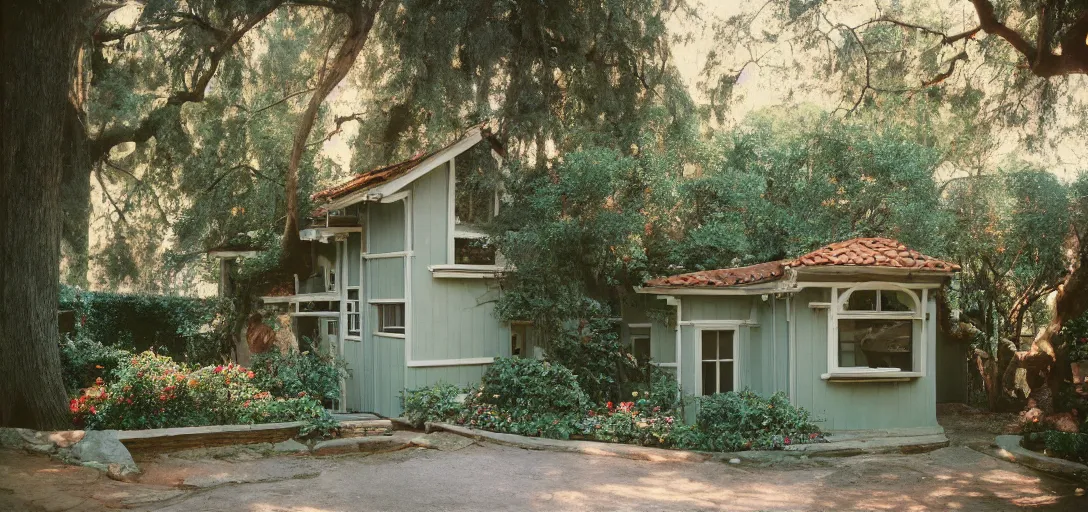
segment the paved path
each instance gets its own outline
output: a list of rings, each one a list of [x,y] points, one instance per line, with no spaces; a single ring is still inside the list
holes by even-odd
[[[786,463],[770,466],[641,461],[563,453],[533,451],[490,445],[449,445],[445,451],[418,448],[370,456],[250,458],[241,453],[222,459],[183,459],[168,457],[142,463],[147,473],[140,484],[120,484],[78,467],[67,469],[40,457],[0,452],[0,510],[96,510],[123,505],[137,510],[188,511],[317,512],[347,510],[980,510],[1088,510],[1088,497],[1077,496],[1077,485],[983,455],[966,447],[956,446],[921,455],[880,455]]]

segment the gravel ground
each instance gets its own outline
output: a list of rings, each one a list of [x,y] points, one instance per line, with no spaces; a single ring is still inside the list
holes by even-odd
[[[289,456],[265,458],[246,448],[188,452],[139,460],[145,472],[138,485],[116,482],[93,470],[63,465],[42,457],[0,450],[0,510],[103,510],[119,508],[184,512],[196,511],[309,512],[368,510],[906,510],[1088,510],[1083,485],[1036,472],[980,453],[996,432],[1004,429],[1008,418],[971,412],[943,413],[942,417],[953,446],[922,455],[878,455],[833,459],[790,460],[773,464],[674,463],[637,461],[600,456],[533,451],[487,444],[472,444],[448,434],[431,434],[436,449],[414,448],[393,453],[331,457]]]

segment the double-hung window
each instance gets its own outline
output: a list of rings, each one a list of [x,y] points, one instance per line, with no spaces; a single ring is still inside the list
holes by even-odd
[[[648,327],[643,327],[629,326],[631,345],[631,353],[640,361],[648,361],[651,357],[651,329]]]
[[[451,252],[449,263],[459,265],[493,266],[499,263],[495,247],[488,239],[485,228],[498,215],[499,203],[499,166],[488,145],[480,144],[458,156],[451,164],[453,171],[450,182],[451,192],[452,238],[450,246]]]
[[[384,334],[405,335],[405,305],[402,301],[397,303],[385,303],[375,304],[377,312],[377,333]]]
[[[701,352],[700,356],[701,364],[701,391],[704,396],[732,391],[735,387],[735,330],[702,330],[701,335]]]
[[[833,321],[829,347],[829,374],[871,374],[897,372],[921,372],[922,361],[923,316],[921,312],[921,301],[914,290],[889,286],[881,288],[854,288],[835,295],[832,302]]]

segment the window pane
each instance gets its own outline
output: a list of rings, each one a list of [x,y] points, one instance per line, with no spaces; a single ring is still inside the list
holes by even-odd
[[[880,295],[881,303],[881,311],[889,311],[904,312],[913,311],[914,307],[914,302],[911,296],[906,292],[899,290],[882,290]]]
[[[904,371],[913,371],[913,320],[841,319],[839,323],[838,355],[840,367],[898,368]]]
[[[707,331],[702,331],[702,351],[701,356],[703,360],[717,360],[717,331]]]
[[[632,352],[638,360],[648,360],[651,356],[650,339],[646,337],[632,338]]]
[[[377,306],[379,324],[378,327],[379,332],[402,334],[404,333],[404,304],[378,304]]]
[[[851,292],[848,298],[844,309],[854,311],[876,311],[876,290],[856,290]]]
[[[733,341],[734,331],[719,331],[719,360],[733,359]]]
[[[477,265],[494,265],[496,262],[496,246],[488,244],[486,239],[482,238],[455,238],[454,245],[455,252],[454,257],[454,263],[458,264]]]
[[[716,391],[715,386],[718,380],[716,368],[717,368],[717,363],[713,362],[702,362],[702,395],[713,395]]]
[[[733,368],[734,364],[730,362],[722,362],[720,365],[719,391],[723,393],[729,391],[733,391]]]

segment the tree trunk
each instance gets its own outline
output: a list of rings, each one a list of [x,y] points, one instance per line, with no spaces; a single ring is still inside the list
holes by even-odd
[[[358,4],[350,13],[350,26],[334,58],[327,68],[322,70],[318,84],[305,110],[299,119],[293,139],[293,145],[285,180],[287,214],[282,241],[283,255],[284,260],[291,269],[302,269],[306,267],[305,256],[299,236],[298,170],[311,132],[321,105],[334,88],[344,79],[356,61],[359,54],[364,47],[376,17],[380,1]]]
[[[0,426],[58,430],[69,425],[59,357],[57,317],[61,223],[60,198],[63,167],[68,159],[65,154],[83,150],[77,139],[73,140],[71,123],[79,118],[72,101],[74,68],[84,2],[75,0],[10,0],[0,3],[0,56],[0,124],[5,128],[0,147],[0,321]]]

